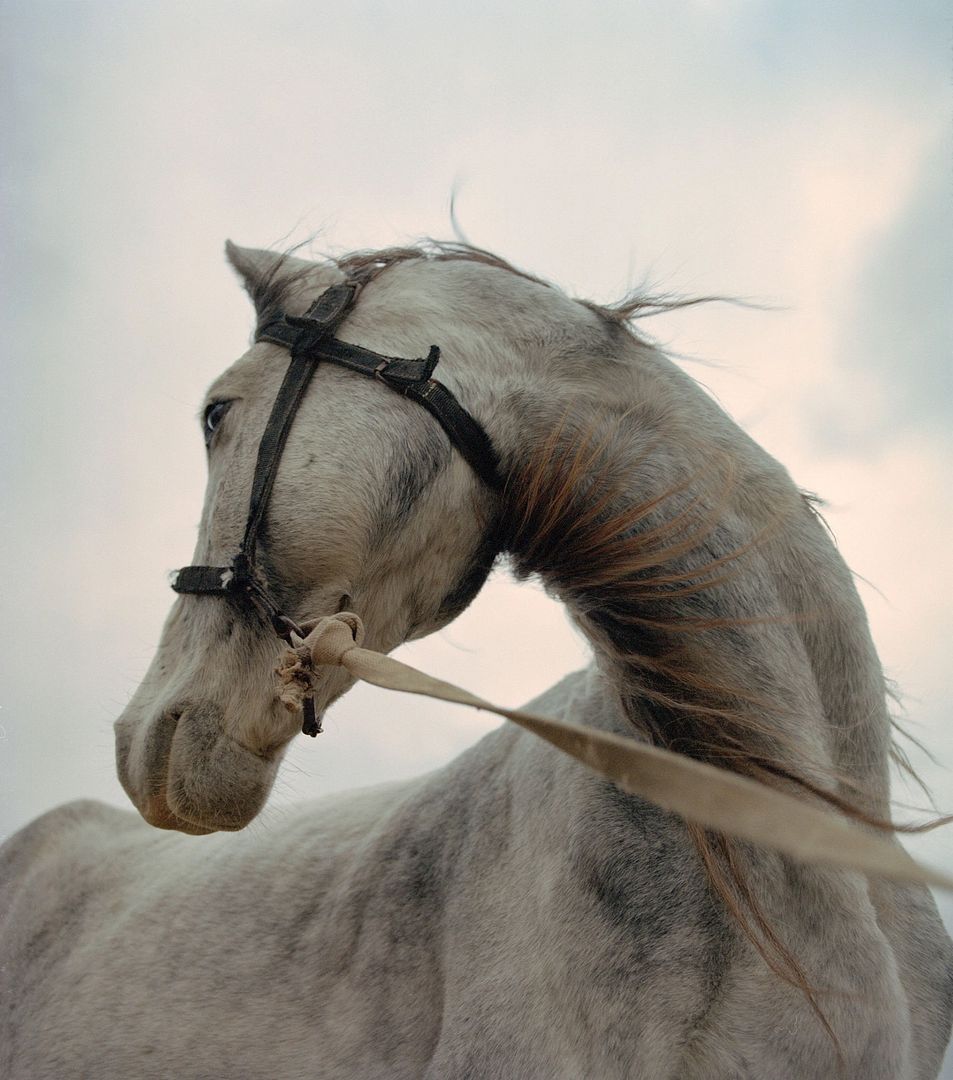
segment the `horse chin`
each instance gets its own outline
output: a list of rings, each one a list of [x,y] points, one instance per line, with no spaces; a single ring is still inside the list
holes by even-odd
[[[170,808],[163,790],[152,795],[147,798],[144,805],[140,807],[140,813],[147,823],[157,828],[181,832],[190,835],[207,835],[218,830],[203,827],[178,816]]]
[[[169,808],[176,817],[208,831],[235,831],[248,825],[264,806],[274,781],[280,758],[277,754],[267,758],[255,753],[223,732],[209,729],[207,724],[189,723],[189,715],[180,718],[172,744],[168,767],[168,781],[165,796]]]
[[[190,707],[180,712],[168,713],[155,722],[149,739],[130,745],[121,738],[117,725],[117,753],[120,777],[128,794],[146,821],[159,828],[200,835],[217,831],[237,831],[250,823],[264,806],[274,781],[281,755],[278,751],[267,755],[254,752],[226,733],[214,708]]]

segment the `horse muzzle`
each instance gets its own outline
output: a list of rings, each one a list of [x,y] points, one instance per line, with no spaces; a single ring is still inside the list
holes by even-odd
[[[117,769],[122,786],[146,821],[157,827],[193,834],[240,830],[254,818],[264,805],[273,783],[281,756],[279,752],[268,755],[253,752],[224,731],[221,710],[208,702],[187,704],[164,710],[154,718],[135,717],[128,710],[115,722]]]

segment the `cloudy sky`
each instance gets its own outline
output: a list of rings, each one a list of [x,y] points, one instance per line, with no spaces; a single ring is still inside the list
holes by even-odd
[[[953,296],[953,153],[949,15],[943,2],[696,0],[583,4],[233,2],[8,0],[2,4],[3,368],[0,426],[4,466],[4,644],[0,654],[0,835],[64,799],[85,795],[125,804],[113,773],[111,724],[149,662],[170,597],[165,574],[189,559],[202,496],[205,458],[194,415],[207,383],[245,348],[252,312],[221,256],[225,237],[253,246],[282,246],[318,232],[315,251],[390,244],[424,235],[449,236],[449,192],[467,236],[579,295],[607,301],[644,280],[674,291],[730,293],[774,305],[772,311],[711,306],[654,320],[648,328],[803,485],[828,500],[828,519],[859,581],[886,668],[903,689],[907,724],[939,760],[913,755],[944,808],[953,809],[950,567]],[[418,772],[446,760],[496,722],[360,686],[333,710],[320,741],[297,740],[273,799],[276,809],[314,793]],[[584,661],[584,649],[550,600],[499,575],[469,612],[443,634],[403,651],[408,660],[506,704],[518,704]],[[936,834],[913,845],[920,855],[953,866],[953,841]]]

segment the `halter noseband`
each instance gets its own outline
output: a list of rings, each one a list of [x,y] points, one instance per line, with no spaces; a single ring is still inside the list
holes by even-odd
[[[306,632],[278,607],[256,562],[257,545],[280,459],[297,411],[319,361],[329,361],[357,373],[374,378],[426,408],[442,426],[449,439],[485,483],[496,490],[502,486],[495,451],[484,429],[432,375],[441,355],[438,347],[432,345],[425,359],[404,359],[385,356],[335,338],[334,333],[356,301],[361,284],[348,281],[328,288],[301,317],[281,313],[256,331],[256,341],[267,341],[289,349],[292,357],[278,392],[259,445],[244,536],[238,551],[228,566],[187,566],[176,573],[171,584],[176,593],[212,595],[246,600],[264,616],[280,638],[290,642],[292,632],[303,638]],[[305,697],[302,732],[315,736],[321,731],[312,696]]]

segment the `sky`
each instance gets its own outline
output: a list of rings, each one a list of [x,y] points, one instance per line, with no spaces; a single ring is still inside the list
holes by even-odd
[[[644,282],[673,292],[733,294],[763,306],[704,305],[643,324],[796,479],[828,502],[825,514],[857,579],[886,670],[903,692],[904,723],[937,759],[910,750],[942,809],[953,810],[953,686],[950,679],[953,404],[953,77],[949,52],[953,21],[943,3],[699,0],[631,3],[286,2],[0,1],[0,95],[3,337],[0,448],[3,464],[3,647],[0,651],[0,837],[63,800],[87,795],[126,806],[114,774],[112,724],[150,661],[170,601],[167,572],[189,561],[204,488],[204,452],[195,417],[206,385],[246,348],[253,312],[222,256],[223,241],[278,248],[312,237],[315,254],[451,234],[450,193],[465,236],[576,294],[605,302]],[[328,714],[325,736],[292,746],[263,826],[280,828],[282,809],[313,794],[415,774],[446,761],[497,723],[480,715],[358,686]],[[552,600],[499,572],[469,611],[445,631],[397,655],[503,704],[518,705],[585,661],[586,649]],[[913,851],[936,864],[953,867],[950,831],[911,841]],[[940,899],[953,922],[953,898]]]

